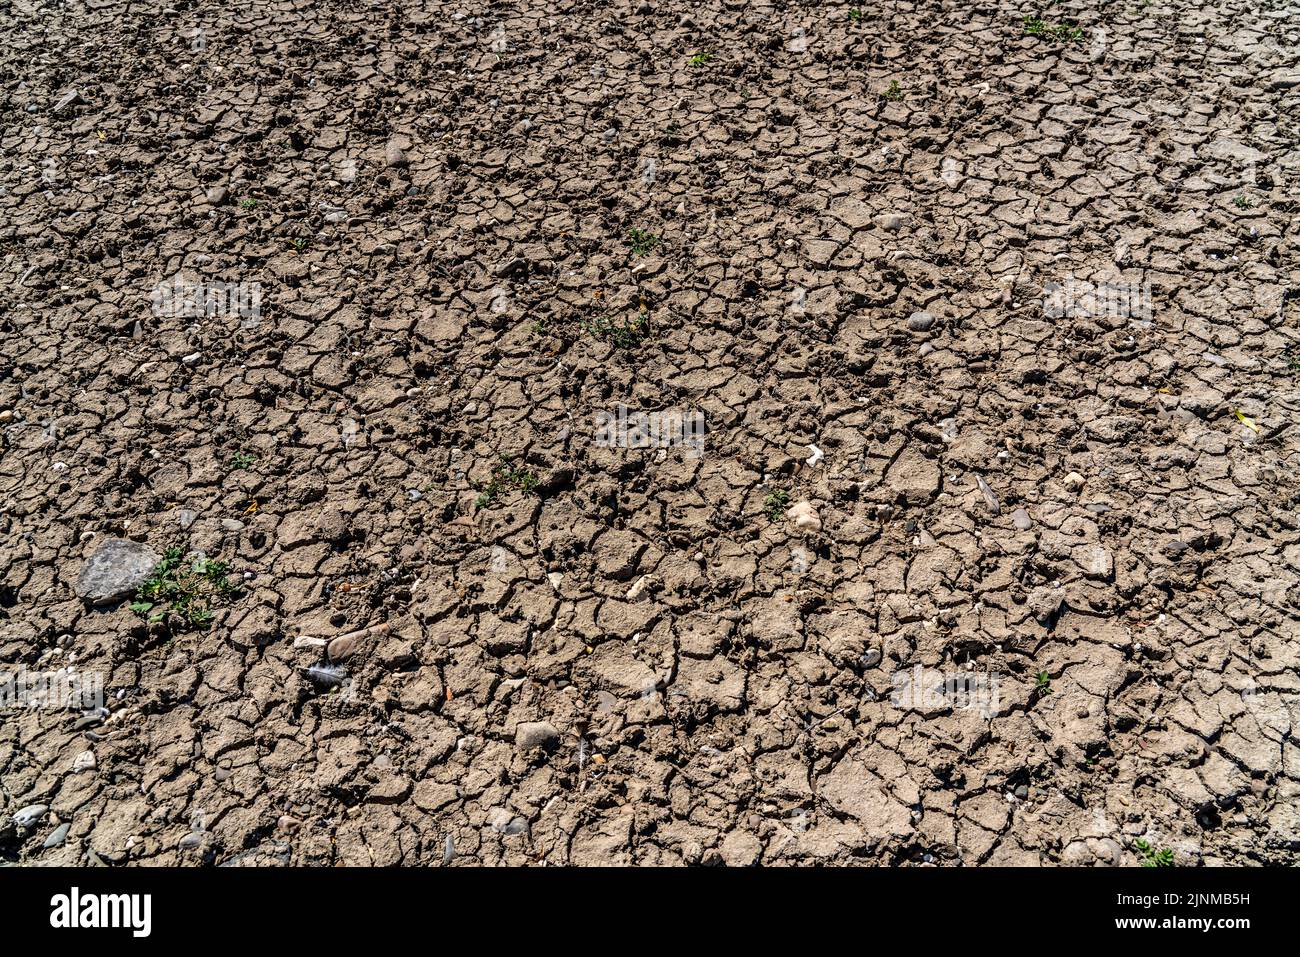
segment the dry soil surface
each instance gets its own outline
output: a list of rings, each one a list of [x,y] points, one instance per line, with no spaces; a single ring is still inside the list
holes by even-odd
[[[0,11],[0,255],[0,670],[102,677],[104,710],[14,706],[0,713],[0,861],[46,864],[1139,864],[1139,840],[1182,865],[1300,861],[1300,532],[1297,528],[1300,376],[1296,261],[1300,8],[1271,0],[1004,3],[478,2],[13,2]],[[83,565],[106,545],[99,569],[125,574],[167,552],[225,563],[239,593],[213,601],[210,624],[82,596]],[[704,415],[704,449],[598,444],[596,417],[617,407]],[[168,311],[151,296],[180,272],[186,282],[256,285],[261,310]],[[1052,307],[1053,289],[1069,280],[1135,284],[1128,308]],[[997,691],[975,703],[935,688],[972,673]]]

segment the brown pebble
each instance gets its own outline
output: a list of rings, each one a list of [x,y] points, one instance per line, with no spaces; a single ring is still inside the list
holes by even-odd
[[[357,640],[348,634],[334,639],[328,644],[327,653],[332,662],[341,662],[350,657],[356,651]]]

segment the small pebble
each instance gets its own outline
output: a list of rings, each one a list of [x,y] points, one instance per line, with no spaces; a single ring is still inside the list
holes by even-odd
[[[406,167],[409,161],[403,149],[394,141],[390,141],[387,145],[385,151],[385,162],[388,167],[393,168],[399,168]]]
[[[795,504],[786,513],[786,517],[794,523],[796,529],[803,532],[820,532],[822,524],[818,514],[810,502],[805,500]]]
[[[930,330],[936,322],[936,318],[933,314],[923,311],[913,312],[907,321],[908,328],[912,331],[917,332],[924,332]]]
[[[554,726],[546,722],[521,722],[516,727],[515,743],[517,747],[524,749],[544,747],[552,744],[559,740],[559,732]]]
[[[976,475],[976,482],[992,514],[997,517],[1001,513],[1000,504],[995,494],[984,478],[980,475]]]
[[[342,636],[329,642],[327,653],[331,661],[336,662],[344,661],[355,653],[357,646],[357,639],[347,636]]]
[[[12,816],[12,820],[15,825],[22,829],[30,828],[42,818],[48,810],[48,805],[34,804],[22,808]]]

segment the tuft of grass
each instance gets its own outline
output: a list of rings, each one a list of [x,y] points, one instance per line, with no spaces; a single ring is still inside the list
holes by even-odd
[[[1233,199],[1233,204],[1240,209],[1247,209],[1252,208],[1254,204],[1249,197],[1244,194],[1240,194]]]
[[[904,93],[900,85],[897,80],[891,80],[889,87],[880,95],[886,100],[892,102],[901,102],[904,98]]]
[[[238,451],[228,458],[226,462],[229,472],[250,469],[253,464],[258,461],[258,457],[249,453],[242,451]]]
[[[649,314],[643,307],[632,320],[617,320],[608,316],[582,321],[580,325],[584,332],[596,339],[608,342],[620,349],[630,350],[641,344],[649,334]]]
[[[138,590],[137,600],[129,606],[130,610],[147,618],[150,623],[163,622],[173,615],[179,629],[207,629],[213,620],[213,604],[230,602],[242,592],[241,586],[228,580],[228,563],[200,557],[187,564],[183,549],[177,546],[167,548],[162,560]]]
[[[629,238],[633,253],[637,255],[646,255],[661,243],[661,237],[651,232],[637,228],[632,228],[629,233]]]
[[[255,209],[258,205],[258,200],[251,198],[246,198],[240,201],[240,209],[250,210]]]
[[[1035,689],[1045,695],[1052,693],[1051,684],[1051,678],[1049,673],[1045,671],[1039,671],[1035,677]]]
[[[782,489],[772,489],[765,497],[763,501],[763,509],[769,520],[774,522],[780,520],[789,502],[789,493]]]
[[[1063,23],[1053,25],[1037,17],[1025,16],[1023,19],[1024,35],[1037,36],[1060,43],[1072,42],[1081,38],[1084,30],[1076,25]]]
[[[672,121],[667,124],[659,135],[659,142],[666,146],[673,146],[682,143],[682,125],[676,121]]]
[[[703,67],[713,59],[713,53],[706,51],[693,53],[688,60],[688,66],[695,68]]]
[[[512,489],[516,489],[527,494],[534,492],[539,483],[536,474],[530,470],[514,467],[507,456],[502,456],[499,464],[494,466],[490,482],[482,488],[475,502],[476,509],[482,509],[496,503],[503,494]]]
[[[1170,867],[1174,866],[1174,856],[1172,850],[1168,848],[1156,850],[1145,839],[1135,839],[1134,845],[1141,859],[1141,867],[1148,868]]]

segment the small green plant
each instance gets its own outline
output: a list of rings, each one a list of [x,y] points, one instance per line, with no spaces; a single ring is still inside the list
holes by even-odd
[[[139,588],[136,601],[129,606],[130,610],[147,618],[150,623],[164,622],[171,614],[181,628],[206,629],[213,620],[213,603],[231,601],[241,593],[242,587],[228,580],[228,564],[200,556],[187,564],[182,548],[174,546],[168,548],[148,579]]]
[[[258,457],[249,453],[243,451],[239,451],[230,456],[226,463],[230,472],[249,469],[258,459]]]
[[[649,334],[649,313],[643,308],[632,320],[616,320],[608,316],[604,316],[581,322],[581,328],[589,335],[599,340],[608,342],[620,349],[630,350],[639,345]]]
[[[482,509],[493,504],[508,490],[516,489],[528,494],[534,492],[540,482],[533,471],[514,467],[507,456],[502,456],[499,464],[493,467],[491,480],[481,490],[475,501],[475,509]]]
[[[531,324],[530,330],[533,337],[540,338],[549,334],[549,329],[545,318],[536,318]]]
[[[660,244],[661,240],[659,236],[648,231],[637,228],[632,228],[629,233],[629,237],[633,253],[637,255],[644,255],[648,253]]]
[[[1051,693],[1051,678],[1049,673],[1045,671],[1039,671],[1035,677],[1035,689],[1045,695]]]
[[[789,501],[789,493],[781,489],[772,489],[765,497],[763,501],[763,510],[770,521],[778,521],[784,512]]]
[[[1038,17],[1025,16],[1023,20],[1024,34],[1040,37],[1062,43],[1072,42],[1081,38],[1083,34],[1082,28],[1072,24],[1050,24]]]
[[[292,239],[291,244],[296,252],[301,253],[308,247],[309,241],[307,238],[303,237]]]
[[[711,52],[703,51],[692,54],[688,61],[688,65],[693,68],[698,68],[703,66],[713,59],[713,55]]]
[[[1148,868],[1170,867],[1174,866],[1174,856],[1172,850],[1168,848],[1156,850],[1145,840],[1140,838],[1135,840],[1135,847],[1141,859],[1141,867]]]
[[[891,102],[898,102],[903,100],[904,96],[903,90],[897,80],[892,80],[887,90],[881,94],[884,99]]]
[[[251,198],[245,198],[240,203],[240,209],[250,210],[255,209],[258,205],[258,200]]]
[[[1240,194],[1233,199],[1233,204],[1240,209],[1245,209],[1252,208],[1254,204],[1245,194]]]
[[[848,16],[851,21],[858,22],[862,20],[864,16],[864,11],[860,8],[851,8],[848,12]]]
[[[1287,364],[1287,368],[1293,373],[1300,372],[1300,345],[1290,347],[1284,352],[1283,356]]]

